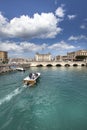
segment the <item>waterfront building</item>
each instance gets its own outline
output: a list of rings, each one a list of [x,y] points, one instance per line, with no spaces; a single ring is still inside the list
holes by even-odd
[[[0,51],[0,63],[7,63],[8,61],[8,52],[4,51]]]
[[[63,56],[59,55],[55,57],[55,61],[67,61],[68,60],[67,56]]]
[[[14,58],[10,59],[10,62],[13,63],[20,63],[21,64],[29,62],[28,61],[28,59],[22,58]]]
[[[68,60],[72,61],[76,60],[76,56],[87,56],[87,50],[77,50],[79,51],[67,53],[67,56]]]
[[[36,53],[35,57],[35,61],[51,61],[52,60],[51,55],[50,53],[46,54],[42,54]]]
[[[74,61],[76,56],[76,52],[69,52],[71,53],[67,53],[67,57],[69,61]]]
[[[59,55],[55,57],[55,61],[62,61],[63,60],[61,55]]]
[[[87,50],[79,50],[76,52],[76,56],[87,56]]]
[[[64,61],[68,61],[68,57],[66,56],[62,56],[62,60]]]

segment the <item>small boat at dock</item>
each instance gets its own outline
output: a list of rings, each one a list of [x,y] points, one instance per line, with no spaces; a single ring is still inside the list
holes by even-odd
[[[31,86],[35,84],[37,80],[40,76],[41,74],[38,72],[34,73],[30,73],[28,77],[27,75],[26,79],[25,77],[23,81],[24,81],[24,84]]]
[[[21,71],[25,71],[25,69],[21,67],[17,67],[19,68],[16,68],[16,70]]]

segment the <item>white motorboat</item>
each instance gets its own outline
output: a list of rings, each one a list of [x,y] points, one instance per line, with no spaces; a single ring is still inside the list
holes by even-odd
[[[25,71],[25,69],[21,67],[17,67],[19,68],[16,68],[16,70],[21,71]]]
[[[26,79],[25,77],[23,81],[24,81],[24,84],[29,85],[31,86],[35,84],[37,79],[39,78],[41,74],[37,72],[35,73],[30,73],[28,77],[27,75]]]

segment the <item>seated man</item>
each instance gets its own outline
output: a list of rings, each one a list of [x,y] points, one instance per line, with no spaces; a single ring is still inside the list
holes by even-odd
[[[32,74],[32,79],[34,79],[36,77],[35,74]]]
[[[31,74],[30,72],[29,77],[32,78],[32,73]]]

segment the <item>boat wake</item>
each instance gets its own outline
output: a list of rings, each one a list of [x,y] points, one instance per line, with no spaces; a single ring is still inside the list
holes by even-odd
[[[20,88],[18,88],[11,92],[11,93],[7,95],[2,99],[0,99],[0,105],[2,105],[4,103],[9,101],[14,97],[22,92],[25,87],[26,89],[26,85],[25,85]]]

